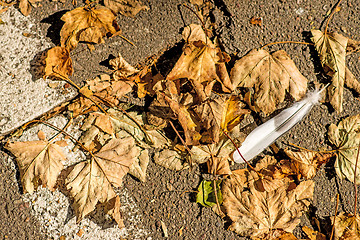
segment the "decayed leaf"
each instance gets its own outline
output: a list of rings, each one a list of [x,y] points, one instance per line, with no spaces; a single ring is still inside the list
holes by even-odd
[[[346,178],[350,181],[354,182],[354,174],[357,150],[360,140],[360,114],[353,116],[344,119],[337,125],[331,124],[328,131],[328,136],[331,143],[335,145],[337,149],[337,156],[335,164],[335,169],[338,176],[342,179]],[[357,183],[360,183],[360,166],[358,166],[357,174],[356,179]]]
[[[207,162],[208,167],[208,171],[210,174],[217,175],[228,175],[232,174],[229,163],[228,158],[229,157],[218,158],[220,157],[211,157]]]
[[[56,46],[48,50],[46,56],[45,63],[46,61],[45,72],[45,76],[52,76],[59,77],[59,73],[60,75],[67,77],[73,74],[72,59],[70,58],[70,54],[68,49],[64,47],[60,47]]]
[[[306,226],[303,226],[302,229],[306,234],[309,240],[326,240],[326,236],[323,234],[317,231],[315,231]]]
[[[253,240],[300,240],[297,238],[291,233],[285,231],[279,230],[272,230],[272,232],[271,230],[267,236],[263,238],[262,236],[261,238],[255,237],[250,238]],[[302,240],[304,240],[303,238]]]
[[[60,33],[61,39],[61,46],[66,48],[70,51],[74,49],[80,41],[92,44],[103,43],[104,41],[103,37],[107,35],[111,35],[118,34],[120,30],[118,25],[115,20],[115,15],[109,8],[99,6],[93,7],[80,7],[66,13],[62,16],[61,20],[65,22],[65,23]]]
[[[345,82],[346,86],[354,90],[358,93],[360,94],[360,83],[348,68],[346,66],[345,73]]]
[[[75,165],[73,170],[69,174],[66,179],[66,183],[67,187],[70,191],[70,195],[74,198],[73,206],[76,213],[77,219],[78,222],[95,209],[97,203],[106,203],[116,197],[116,194],[113,187],[122,187],[122,179],[127,173],[139,154],[139,150],[135,146],[134,138],[130,138],[118,139],[112,139],[95,154],[89,159],[80,162]]]
[[[227,214],[233,222],[230,228],[239,234],[245,236],[251,236],[252,238],[269,239],[277,239],[275,238],[269,238],[269,233],[273,234],[273,231],[281,231],[292,232],[294,228],[298,225],[301,216],[303,212],[309,205],[313,195],[314,186],[314,182],[310,180],[302,182],[297,186],[291,180],[284,181],[276,187],[267,191],[263,189],[259,188],[258,182],[259,176],[252,170],[243,169],[234,171],[232,175],[227,179],[225,179],[222,189],[223,197],[223,204]],[[267,162],[261,163],[266,168],[269,166]],[[262,169],[267,171],[272,169]]]
[[[60,146],[56,144],[49,143],[48,141],[42,140],[40,141],[20,142],[8,143],[6,147],[16,158],[20,171],[21,176],[21,180],[23,187],[24,191],[31,193],[37,188],[40,183],[47,186],[50,190],[54,190],[56,183],[57,178],[63,167],[62,161],[67,160]]]
[[[312,179],[316,174],[321,165],[327,162],[333,155],[334,154],[321,154],[316,152],[306,151],[300,151],[296,152],[286,149],[285,148],[285,152],[288,157],[292,160],[291,163],[294,173],[299,174],[305,179]]]
[[[212,207],[223,202],[222,194],[220,189],[220,185],[221,181],[222,180],[212,181],[203,180],[200,184],[198,188],[198,192],[196,198],[196,202],[201,204],[203,206],[208,207]],[[216,182],[216,192],[215,189],[214,182]]]
[[[42,0],[19,0],[19,7],[21,12],[24,16],[28,16],[30,14],[32,7],[33,5],[34,7],[35,3],[40,1]]]
[[[136,69],[132,66],[122,57],[120,53],[119,53],[118,57],[109,61],[109,63],[113,68],[115,71],[113,74],[113,79],[117,81],[125,78],[138,72],[140,71]]]
[[[284,50],[277,51],[271,54],[263,49],[258,50],[254,49],[245,56],[236,62],[231,72],[230,78],[232,83],[231,90],[233,90],[239,87],[255,87],[254,102],[255,107],[267,114],[272,113],[276,108],[278,104],[284,101],[286,91],[289,91],[290,94],[296,101],[302,98],[306,92],[307,86],[307,80],[299,71],[293,62]]]
[[[135,15],[139,12],[143,10],[148,10],[150,9],[146,6],[141,4],[141,2],[137,0],[104,0],[104,5],[110,9],[115,13],[119,13],[125,16],[131,17],[135,17]]]
[[[360,219],[358,215],[356,215],[345,213],[341,213],[335,217],[335,223],[333,217],[332,221],[335,226],[334,237],[335,240],[346,240],[344,239],[359,240],[360,238]]]
[[[215,45],[206,35],[202,29],[201,26],[192,24],[184,29],[183,38],[188,42],[185,46],[182,54],[172,70],[165,79],[170,80],[174,80],[182,78],[189,79],[193,86],[201,101],[205,100],[209,97],[215,81],[221,81],[217,73],[217,65],[223,62],[222,54],[220,48]]]
[[[312,39],[321,61],[322,66],[329,69],[325,69],[328,75],[332,76],[332,84],[328,87],[328,91],[330,102],[334,108],[339,112],[343,111],[342,110],[343,94],[343,90],[345,78],[345,63],[346,49],[348,38],[336,33],[324,33],[319,30],[311,30],[313,36]],[[327,70],[330,69],[330,71]]]

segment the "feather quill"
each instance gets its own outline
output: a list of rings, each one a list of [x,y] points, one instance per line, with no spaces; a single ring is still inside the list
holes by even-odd
[[[235,162],[242,163],[244,162],[243,158],[248,161],[255,157],[263,151],[281,136],[288,131],[304,118],[310,111],[314,105],[318,104],[321,98],[321,94],[327,86],[320,90],[316,90],[307,94],[307,96],[302,100],[293,104],[292,106],[284,110],[280,113],[271,119],[255,128],[246,138],[242,144],[240,148],[238,148],[242,156],[241,157],[237,149],[233,154],[233,158]]]

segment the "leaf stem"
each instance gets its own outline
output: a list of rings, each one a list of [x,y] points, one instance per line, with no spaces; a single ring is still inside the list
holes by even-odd
[[[335,226],[335,221],[338,209],[339,201],[339,194],[337,194],[337,198],[336,205],[335,209],[334,220],[331,233],[330,240],[332,240],[334,234]]]
[[[213,181],[215,196],[216,203],[219,213],[220,216],[222,212],[220,206],[218,199],[217,192],[217,185],[216,187],[217,183],[217,180],[216,179],[214,180]],[[220,192],[220,189],[219,190]]]
[[[189,153],[191,156],[191,151],[184,140],[179,133],[171,121],[170,119],[169,122],[175,132],[186,149]],[[191,157],[189,162],[190,166],[192,166],[192,161]]]
[[[244,161],[249,167],[250,169],[254,171],[262,178],[262,174],[259,173],[255,168],[251,166],[247,160],[245,159],[239,150],[235,143],[229,135],[224,131],[223,132],[230,140],[236,149],[236,150]]]
[[[336,11],[336,10],[341,2],[343,1],[341,0],[338,1],[338,2],[333,9],[333,10],[328,19],[325,27],[324,33],[326,36],[327,32],[328,26],[331,19]]]
[[[295,41],[278,41],[280,42],[275,42],[269,43],[259,48],[262,49],[271,45],[279,44],[290,43],[300,44],[309,45],[315,45],[312,43],[303,42]]]
[[[357,208],[357,186],[356,182],[357,174],[356,176],[357,172],[358,162],[359,158],[360,148],[360,142],[359,140],[359,145],[358,147],[356,160],[355,164],[354,175],[354,188],[355,192],[354,209],[354,216],[356,216]]]

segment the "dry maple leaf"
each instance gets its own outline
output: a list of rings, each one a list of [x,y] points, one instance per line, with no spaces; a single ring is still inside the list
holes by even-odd
[[[347,213],[341,213],[335,217],[335,223],[333,218],[332,217],[332,221],[334,225],[334,239],[337,240],[344,240],[348,239],[355,240],[359,240],[360,238],[360,219],[358,215],[355,215]]]
[[[188,42],[184,47],[182,54],[173,68],[166,78],[168,80],[174,80],[182,78],[188,79],[192,84],[201,101],[205,100],[209,97],[215,81],[221,81],[217,72],[219,70],[218,65],[224,63],[224,58],[219,47],[212,43],[200,26],[192,24],[184,29],[183,38]]]
[[[60,33],[61,41],[61,46],[69,49],[69,51],[73,50],[77,45],[80,41],[92,44],[103,43],[104,41],[103,37],[106,36],[118,34],[120,30],[118,25],[115,20],[115,14],[109,9],[105,7],[99,6],[94,7],[80,7],[66,13],[60,19],[65,22],[62,28]]]
[[[269,234],[274,234],[274,231],[281,231],[292,232],[296,226],[300,223],[300,217],[309,205],[313,195],[314,186],[314,182],[310,180],[304,181],[297,186],[289,179],[271,190],[267,191],[260,189],[259,190],[256,179],[260,177],[255,172],[245,169],[233,171],[232,175],[227,179],[225,179],[222,189],[223,197],[223,205],[227,214],[233,222],[230,228],[242,236],[248,236],[254,239],[258,238],[263,239],[269,239]],[[263,165],[267,167],[266,161]]]
[[[127,173],[139,154],[139,150],[135,146],[135,142],[133,138],[129,137],[130,138],[118,139],[112,139],[96,153],[92,154],[91,158],[77,163],[69,174],[66,179],[66,184],[74,201],[73,206],[76,213],[77,219],[78,222],[95,209],[97,203],[106,203],[116,197],[116,194],[113,188],[122,186],[122,179]]]
[[[170,149],[166,149],[159,151],[155,152],[154,159],[155,163],[159,164],[159,165],[171,170],[178,171],[188,168],[189,168],[189,166],[184,160],[185,158],[183,153],[177,149],[174,150]]]
[[[348,38],[336,33],[324,33],[319,30],[313,30],[311,32],[313,36],[312,40],[319,55],[323,68],[329,68],[324,70],[332,77],[332,83],[328,88],[328,92],[331,105],[333,106],[336,111],[340,112],[342,111],[343,95],[343,89],[344,85],[346,68],[345,63],[346,49]]]
[[[46,55],[45,64],[46,62],[45,71],[45,76],[60,76],[56,73],[62,74],[60,75],[67,77],[73,74],[72,58],[71,60],[70,55],[68,48],[60,47],[57,46],[52,48],[47,51]]]
[[[110,9],[116,14],[119,13],[125,16],[131,17],[135,17],[135,15],[139,12],[143,10],[149,10],[149,7],[142,5],[140,1],[136,0],[104,0],[104,5]]]
[[[287,90],[296,101],[302,98],[306,92],[307,86],[307,80],[299,71],[293,62],[284,50],[277,51],[271,54],[263,49],[258,50],[254,49],[236,62],[231,72],[230,78],[232,83],[231,90],[233,90],[239,87],[255,87],[254,102],[255,107],[267,114],[272,113],[276,108],[278,104],[284,101],[286,92]]]
[[[295,173],[300,175],[305,179],[312,179],[316,174],[321,165],[327,162],[333,155],[334,154],[321,154],[317,152],[307,151],[300,151],[296,152],[286,149],[284,150],[287,156],[292,160],[291,163],[293,169]]]
[[[6,147],[16,158],[19,168],[21,177],[21,181],[23,186],[24,192],[32,193],[38,186],[40,182],[44,185],[46,185],[50,190],[54,190],[56,184],[57,178],[63,167],[62,161],[67,160],[60,146],[56,144],[49,143],[48,141],[42,140],[40,141],[16,142],[7,144]]]
[[[24,16],[28,16],[30,13],[33,6],[34,8],[35,3],[39,2],[40,1],[42,0],[19,0],[19,7],[21,12]]]
[[[329,125],[328,135],[330,142],[335,145],[337,151],[336,153],[337,155],[335,165],[335,169],[338,176],[342,179],[346,178],[353,183],[354,179],[355,163],[356,162],[357,150],[360,140],[360,114],[357,115],[353,116],[343,119],[337,126],[333,124]],[[360,180],[360,166],[356,166],[358,167],[356,179],[358,184]]]

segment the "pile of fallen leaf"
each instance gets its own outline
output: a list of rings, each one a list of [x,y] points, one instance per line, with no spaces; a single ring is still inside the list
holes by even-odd
[[[90,4],[68,12],[61,18],[65,23],[60,33],[61,45],[48,50],[46,56],[45,76],[66,81],[78,89],[79,95],[75,100],[62,106],[60,111],[72,120],[84,116],[81,128],[82,136],[77,140],[64,130],[57,129],[77,144],[77,151],[83,151],[87,156],[69,168],[65,181],[78,221],[93,211],[101,204],[122,228],[123,222],[120,211],[120,200],[115,190],[122,186],[122,179],[128,173],[145,182],[150,153],[154,152],[152,159],[161,166],[177,171],[205,163],[214,180],[203,180],[198,189],[197,202],[212,209],[222,217],[226,216],[233,222],[229,228],[241,235],[257,239],[298,239],[291,233],[300,222],[300,218],[311,203],[314,190],[314,177],[320,166],[336,154],[335,171],[340,178],[360,182],[360,169],[355,173],[356,154],[360,139],[360,115],[351,116],[328,128],[328,137],[334,148],[331,152],[320,152],[305,150],[280,149],[284,157],[278,160],[273,156],[266,156],[258,161],[255,167],[231,170],[232,154],[246,137],[240,127],[242,121],[253,113],[272,114],[288,96],[295,101],[302,99],[306,94],[308,82],[285,51],[268,52],[262,48],[253,50],[235,62],[233,66],[229,65],[230,55],[222,50],[220,40],[212,35],[211,27],[203,16],[210,5],[201,1],[193,1],[203,22],[202,26],[192,24],[183,29],[184,44],[181,56],[166,76],[161,75],[156,66],[156,59],[140,69],[135,69],[120,56],[110,61],[113,71],[112,75],[102,75],[88,81],[80,88],[68,78],[73,73],[71,53],[81,41],[93,49],[95,44],[104,43],[104,37],[120,36],[121,32],[115,18],[117,13],[133,16],[139,11],[148,9],[134,0],[132,8],[120,4],[127,1],[116,1],[106,0],[104,6]],[[56,141],[56,136],[48,140],[39,132],[40,141],[22,142],[7,142],[6,147],[16,158],[20,170],[21,180],[25,192],[33,192],[41,184],[53,191],[66,158],[63,151],[64,141]],[[312,30],[312,40],[325,71],[330,77],[331,84],[328,88],[328,100],[337,112],[342,112],[344,84],[360,94],[360,83],[345,65],[345,55],[358,51],[358,42],[335,33],[328,32],[326,27],[325,31]],[[359,237],[358,216],[344,213],[335,218],[335,239],[345,239],[353,233]],[[148,95],[152,99],[146,112],[131,111],[123,100],[136,93],[140,99]],[[310,239],[325,239],[324,235],[305,227],[304,231]],[[33,2],[20,0],[20,8],[24,14],[30,13],[29,7]]]

